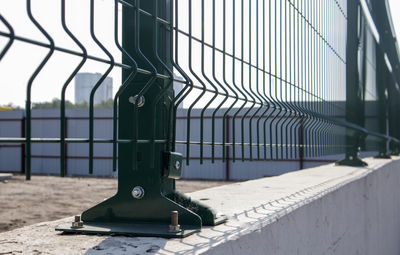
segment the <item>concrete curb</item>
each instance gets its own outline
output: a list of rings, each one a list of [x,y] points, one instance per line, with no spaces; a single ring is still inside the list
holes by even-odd
[[[0,173],[0,181],[11,179],[13,175],[8,173]]]
[[[214,227],[206,227],[199,233],[183,239],[174,239],[110,236],[63,235],[54,231],[56,226],[72,222],[72,217],[52,222],[40,223],[0,234],[0,253],[33,254],[38,253],[61,254],[203,254],[334,254],[333,249],[341,254],[357,254],[348,248],[349,243],[359,249],[362,254],[374,254],[370,252],[364,253],[362,249],[367,249],[369,239],[356,246],[352,239],[364,235],[358,234],[344,238],[341,236],[358,231],[364,231],[353,226],[364,226],[356,221],[363,216],[363,207],[353,209],[352,205],[376,208],[374,203],[360,203],[363,194],[362,189],[370,186],[363,183],[370,179],[376,183],[385,175],[397,176],[397,167],[400,163],[399,157],[394,160],[384,160],[366,159],[369,164],[368,168],[338,167],[330,165],[294,172],[280,176],[222,186],[191,193],[192,198],[200,200],[230,217],[227,223]],[[392,192],[392,186],[398,187],[397,178],[390,178],[395,182],[386,188]],[[370,197],[377,193],[375,187],[370,189],[366,195]],[[355,228],[345,233],[349,225]],[[375,215],[366,215],[373,220]],[[350,253],[341,253],[340,248]],[[371,239],[377,239],[375,235]]]

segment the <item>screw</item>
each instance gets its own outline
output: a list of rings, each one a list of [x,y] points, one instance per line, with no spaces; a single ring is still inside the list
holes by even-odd
[[[176,170],[179,170],[181,166],[181,165],[180,161],[175,161],[175,162],[174,166]]]
[[[135,186],[137,187],[134,187],[132,191],[132,195],[135,199],[139,199],[143,198],[145,193],[144,189],[140,186]]]
[[[81,221],[81,217],[78,215],[74,217],[74,222],[72,222],[72,228],[82,228],[83,226],[83,222]]]
[[[182,231],[179,224],[178,223],[178,211],[171,211],[171,225],[169,225],[169,232],[177,233]]]
[[[136,104],[137,102],[137,105],[139,108],[144,106],[145,102],[145,98],[146,97],[142,96],[138,99],[138,95],[134,95],[136,96],[132,96],[128,98],[128,99],[131,104]]]

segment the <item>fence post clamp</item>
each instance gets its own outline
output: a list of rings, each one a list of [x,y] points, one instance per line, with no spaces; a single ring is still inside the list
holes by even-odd
[[[182,156],[180,153],[172,152],[165,152],[164,155],[164,160],[165,164],[164,169],[164,177],[170,178],[173,179],[180,179],[182,172]]]

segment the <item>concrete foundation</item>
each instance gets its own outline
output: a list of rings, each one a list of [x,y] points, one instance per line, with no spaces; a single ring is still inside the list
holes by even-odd
[[[192,198],[198,199],[230,217],[226,224],[214,227],[206,227],[199,233],[184,239],[139,238],[106,236],[62,235],[54,231],[55,227],[66,222],[71,222],[72,218],[38,224],[0,234],[0,254],[38,254],[42,253],[57,254],[229,254],[358,254],[366,255],[385,254],[400,254],[400,201],[399,197],[400,177],[400,157],[390,160],[365,159],[370,165],[366,168],[339,167],[332,165],[328,165],[301,171],[294,172],[279,176],[218,187],[200,191],[190,194]]]

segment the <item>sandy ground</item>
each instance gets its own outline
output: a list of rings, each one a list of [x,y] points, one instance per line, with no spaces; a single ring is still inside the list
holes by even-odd
[[[111,196],[115,194],[117,187],[117,180],[104,178],[63,178],[52,176],[33,176],[31,181],[25,181],[24,176],[15,176],[11,179],[0,182],[0,232],[2,232],[44,221],[49,221],[80,214],[83,211]],[[226,182],[204,181],[196,181],[178,180],[176,183],[178,191],[186,193],[211,187],[227,184]]]

